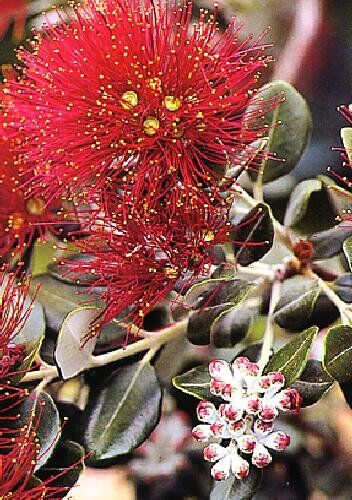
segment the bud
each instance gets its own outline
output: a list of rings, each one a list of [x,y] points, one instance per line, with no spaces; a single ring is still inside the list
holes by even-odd
[[[272,459],[271,455],[270,454],[266,448],[262,445],[261,444],[257,444],[254,449],[252,457],[252,463],[259,468],[263,468],[267,466],[271,463]]]

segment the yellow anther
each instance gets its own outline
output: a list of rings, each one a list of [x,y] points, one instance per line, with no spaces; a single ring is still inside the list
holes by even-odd
[[[164,97],[164,104],[167,110],[172,111],[177,111],[181,106],[181,100],[177,97],[170,95]]]
[[[158,119],[156,117],[152,116],[147,116],[143,124],[143,128],[145,133],[150,136],[155,135],[157,131],[160,127],[160,123]]]
[[[136,92],[132,90],[129,90],[124,93],[120,102],[123,109],[128,110],[132,109],[132,108],[137,106],[139,101],[138,96]]]
[[[45,208],[45,203],[43,199],[41,198],[35,198],[28,200],[26,203],[26,208],[27,212],[31,215],[39,216],[44,214]]]
[[[214,232],[210,231],[209,231],[204,234],[204,241],[206,242],[210,242],[214,241],[215,237]]]
[[[165,275],[171,280],[171,279],[175,279],[178,277],[179,273],[178,269],[175,265],[175,267],[166,267],[164,270]]]

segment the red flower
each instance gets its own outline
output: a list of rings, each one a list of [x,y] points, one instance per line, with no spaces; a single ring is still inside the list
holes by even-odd
[[[34,161],[37,175],[31,179],[33,192],[50,200],[58,193],[74,193],[80,197],[92,196],[111,187],[124,189],[126,199],[137,203],[144,198],[145,207],[153,207],[167,196],[173,206],[184,204],[198,193],[204,194],[203,204],[216,196],[219,182],[232,156],[263,133],[253,123],[259,117],[248,118],[244,124],[243,117],[259,72],[268,62],[261,39],[238,41],[239,26],[232,23],[224,34],[220,34],[215,14],[208,17],[202,12],[199,24],[192,26],[192,2],[175,3],[164,0],[108,0],[99,8],[94,0],[88,0],[87,5],[70,16],[69,22],[46,28],[43,35],[37,34],[37,43],[33,52],[22,51],[19,56],[25,67],[23,80],[10,83],[8,90],[13,108],[21,118],[19,125],[24,134],[24,157]],[[203,187],[212,188],[206,196]]]
[[[13,38],[16,42],[22,39],[24,34],[26,17],[28,7],[27,0],[0,0],[0,10],[1,14],[0,19],[0,39],[4,37],[12,21],[14,21]]]
[[[25,196],[24,191],[20,188],[21,180],[21,170],[23,166],[19,162],[14,153],[13,142],[19,139],[7,137],[3,122],[6,118],[0,113],[0,258],[4,257],[4,255],[11,251],[13,256],[16,253],[23,253],[36,236],[43,238],[49,228],[54,232],[59,232],[53,227],[54,222],[59,223],[61,217],[57,202],[53,202],[47,206],[44,200],[40,195],[36,196],[29,194]],[[32,171],[32,178],[35,174]]]
[[[149,226],[131,215],[125,226],[115,221],[103,222],[103,226],[99,231],[98,223],[88,239],[76,241],[76,244],[87,258],[79,260],[64,260],[65,272],[77,278],[88,273],[87,283],[91,284],[91,293],[96,293],[97,287],[104,287],[101,297],[107,304],[103,317],[104,323],[124,313],[123,319],[131,320],[136,325],[141,326],[144,316],[175,287],[177,281],[184,278],[187,284],[205,271],[209,272],[213,258],[211,250],[215,243],[222,243],[227,239],[228,227],[223,219],[208,219],[204,226],[202,218],[198,228],[195,220],[197,214],[193,215],[193,220],[187,217],[162,220],[162,214],[157,214]],[[89,335],[97,334],[93,329]],[[92,284],[91,275],[96,278]],[[84,278],[79,281],[84,282]]]
[[[70,468],[65,469],[63,472],[44,481],[37,485],[31,483],[38,457],[47,451],[41,450],[37,437],[37,431],[41,422],[44,405],[43,401],[39,398],[33,398],[33,404],[36,408],[36,412],[32,412],[25,425],[18,426],[18,421],[13,425],[10,423],[18,419],[18,415],[12,417],[11,409],[13,405],[0,412],[0,498],[4,500],[25,500],[30,499],[35,500],[45,498],[53,499],[62,497],[62,493],[66,492],[71,488],[65,487],[57,487],[52,484],[58,477],[65,474]],[[4,388],[0,386],[0,402]],[[22,402],[24,398],[19,398],[18,405]],[[7,387],[6,390],[10,391],[15,389]],[[73,464],[72,468],[78,464]]]

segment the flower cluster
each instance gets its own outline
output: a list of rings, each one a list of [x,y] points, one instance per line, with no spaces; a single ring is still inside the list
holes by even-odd
[[[221,360],[215,360],[210,363],[209,370],[211,378],[210,387],[210,392],[226,401],[217,408],[213,403],[206,401],[200,401],[197,410],[198,419],[203,423],[194,428],[192,433],[195,439],[202,442],[206,442],[211,439],[220,439],[229,440],[229,446],[223,446],[217,443],[212,443],[204,449],[204,458],[211,462],[215,462],[211,472],[215,480],[223,480],[229,477],[231,471],[237,479],[245,478],[249,472],[249,463],[244,457],[251,454],[252,464],[259,468],[267,466],[273,460],[268,449],[283,450],[290,444],[290,437],[283,432],[274,430],[274,422],[280,411],[288,411],[294,413],[298,413],[300,409],[301,397],[295,389],[284,389],[285,381],[283,375],[279,372],[271,372],[265,375],[260,375],[259,365],[251,362],[246,357],[239,357],[231,364]]]
[[[234,179],[228,175],[229,166],[239,162],[244,169],[256,161],[249,155],[243,166],[244,151],[268,131],[262,118],[279,103],[280,98],[255,99],[253,88],[270,59],[266,54],[262,37],[239,40],[239,26],[233,21],[225,32],[221,33],[214,13],[202,10],[197,25],[192,22],[192,1],[170,2],[163,0],[103,0],[88,0],[84,5],[63,13],[55,27],[48,22],[42,33],[37,33],[31,51],[20,50],[21,78],[8,80],[5,88],[7,127],[19,133],[17,149],[25,191],[26,208],[30,200],[44,200],[45,211],[58,196],[73,200],[76,205],[84,205],[87,215],[85,230],[88,238],[77,243],[81,251],[92,258],[64,263],[78,280],[84,274],[96,277],[95,285],[103,286],[106,305],[103,321],[108,321],[126,310],[131,320],[138,325],[149,310],[172,289],[178,280],[197,276],[214,262],[211,247],[229,241],[230,210],[234,197]]]

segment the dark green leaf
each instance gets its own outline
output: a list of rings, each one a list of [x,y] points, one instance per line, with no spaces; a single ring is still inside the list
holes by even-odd
[[[352,235],[352,230],[348,230],[339,226],[317,233],[313,234],[309,239],[314,245],[314,259],[325,259],[330,258],[342,252],[343,248],[344,242],[348,237]]]
[[[291,195],[287,208],[284,221],[285,226],[294,227],[298,225],[305,215],[307,211],[309,201],[312,193],[321,191],[323,187],[322,182],[316,179],[309,179],[303,181],[296,186]]]
[[[334,282],[334,284],[333,288],[335,292],[343,301],[347,303],[351,303],[352,301],[352,273],[344,273],[339,276]]]
[[[276,308],[274,316],[274,321],[282,328],[293,331],[298,331],[305,327],[313,311],[315,304],[320,293],[320,289],[314,280],[310,280],[302,277],[295,277],[285,281],[282,287],[281,294],[281,298]]]
[[[284,375],[286,382],[286,386],[290,386],[299,378],[306,366],[308,358],[313,342],[318,331],[318,327],[311,327],[295,337],[294,339],[274,354],[265,368],[265,372],[267,373],[271,371],[279,371]]]
[[[185,297],[185,302],[186,306],[196,309],[203,307],[211,307],[230,302],[237,301],[237,297],[243,293],[246,294],[250,285],[247,281],[238,279],[213,279],[205,280],[192,286],[187,293]]]
[[[238,480],[233,476],[226,480],[222,481],[216,482],[210,494],[210,500],[251,500],[254,496],[260,485],[262,478],[262,470],[252,467],[251,468],[248,477]]]
[[[246,336],[252,323],[259,313],[259,306],[250,306],[245,304],[243,305],[223,314],[214,324],[212,330],[212,337],[215,348],[229,348],[234,346]]]
[[[191,395],[199,399],[203,400],[210,400],[215,397],[210,393],[209,385],[210,387],[210,378],[208,366],[201,365],[186,372],[178,376],[174,377],[172,381],[174,386],[183,392]]]
[[[158,422],[160,415],[161,391],[154,369],[150,363],[140,362],[121,368],[105,381],[104,386],[92,389],[89,400],[87,412],[87,423],[84,435],[86,449],[92,452],[92,459],[96,462],[113,458],[128,453],[141,444],[150,434]]]
[[[347,382],[341,383],[340,382],[340,387],[342,391],[346,401],[348,405],[352,408],[352,381]]]
[[[63,493],[59,497],[66,497],[68,491],[70,489],[76,484],[84,468],[84,463],[85,451],[83,447],[77,443],[69,440],[61,440],[56,447],[53,454],[47,464],[38,471],[38,477],[43,481],[53,477],[58,476],[54,480],[50,482],[50,486],[61,487],[66,487],[67,491]]]
[[[187,335],[189,341],[196,345],[206,345],[210,343],[212,339],[213,328],[215,328],[216,324],[225,313],[235,308],[245,300],[249,292],[253,286],[249,283],[243,282],[239,287],[236,282],[240,280],[233,280],[236,284],[234,291],[235,292],[228,295],[231,301],[226,303],[210,307],[205,307],[191,313],[188,324]]]
[[[267,148],[271,153],[275,155],[276,159],[264,161],[262,167],[264,183],[272,181],[289,173],[296,165],[300,159],[310,139],[312,124],[312,120],[310,111],[303,97],[288,83],[281,81],[276,81],[262,87],[253,99],[248,109],[247,115],[251,115],[249,122],[253,122],[253,116],[257,116],[253,124],[248,126],[257,126],[269,125],[269,134]],[[265,101],[269,101],[283,93],[285,100],[274,109],[263,115],[263,108],[265,113]],[[249,172],[253,180],[257,177],[257,172]]]
[[[328,389],[332,386],[334,381],[323,368],[321,362],[317,360],[308,360],[306,367],[300,377],[292,386],[294,388],[298,391],[303,399],[302,407],[304,407],[312,405],[319,401],[319,400]]]
[[[352,236],[350,237],[344,241],[343,246],[343,250],[349,264],[351,271],[352,269]]]
[[[332,377],[340,382],[349,382],[352,378],[352,327],[345,325],[340,325],[330,328],[324,340],[324,351],[323,364],[325,369]]]
[[[51,397],[46,392],[41,392],[37,395],[33,395],[33,397],[27,397],[22,404],[19,411],[20,415],[19,425],[22,426],[26,425],[31,419],[31,414],[34,410],[35,414],[33,418],[33,422],[40,422],[36,431],[36,437],[38,438],[40,446],[40,452],[36,459],[35,471],[41,468],[49,459],[60,436],[60,423],[59,414],[55,404]]]
[[[272,247],[274,236],[274,228],[270,208],[265,204],[261,203],[252,209],[239,223],[234,226],[232,233],[232,237],[235,259],[241,265],[246,266],[262,258]]]

